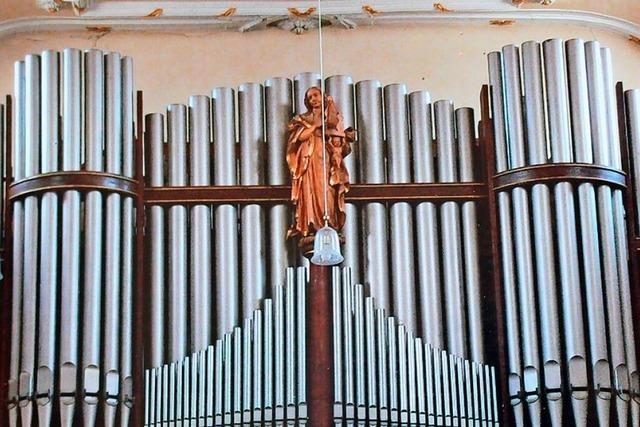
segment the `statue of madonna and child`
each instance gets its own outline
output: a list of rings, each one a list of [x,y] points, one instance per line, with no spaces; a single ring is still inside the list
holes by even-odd
[[[289,133],[286,156],[287,163],[291,173],[292,181],[291,198],[295,208],[294,224],[289,229],[287,237],[300,237],[299,247],[303,248],[311,243],[317,231],[327,225],[337,231],[341,230],[345,222],[345,195],[349,190],[349,174],[343,159],[351,152],[350,143],[355,140],[355,130],[351,128],[344,129],[343,119],[331,96],[323,95],[319,87],[311,87],[306,91],[304,101],[307,111],[294,117],[288,124]]]

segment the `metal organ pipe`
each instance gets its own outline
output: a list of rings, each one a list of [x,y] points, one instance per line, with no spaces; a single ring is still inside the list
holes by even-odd
[[[169,335],[168,359],[172,361],[182,360],[185,356],[187,351],[187,314],[186,305],[188,300],[187,285],[187,207],[180,205],[174,205],[169,208],[168,223],[168,248],[169,252],[168,285],[169,291],[168,300],[169,326],[170,330]],[[187,182],[186,163],[187,159],[186,146],[186,106],[178,104],[171,104],[167,110],[167,132],[169,153],[168,164],[168,183],[172,186],[185,186]]]
[[[559,265],[560,292],[565,342],[564,362],[568,373],[568,381],[571,385],[571,400],[576,424],[585,426],[587,414],[587,372],[585,339],[582,315],[582,297],[580,283],[577,239],[575,199],[573,186],[567,182],[560,182],[553,187],[558,250],[558,259],[564,260]],[[567,163],[573,161],[572,143],[571,139],[568,94],[568,85],[563,41],[556,39],[543,42],[545,78],[547,94],[547,109],[549,140],[549,146],[551,150],[551,163]]]
[[[211,343],[212,296],[211,247],[211,208],[207,205],[197,205],[190,208],[190,294],[190,351],[200,351]],[[190,165],[189,182],[191,186],[211,185],[210,173],[211,143],[211,99],[207,96],[190,96],[189,101],[189,153]]]
[[[12,273],[12,304],[11,349],[8,386],[9,407],[9,426],[18,427],[19,409],[20,385],[19,380],[21,372],[22,320],[23,281],[24,265],[24,203],[19,200],[13,203],[13,224]],[[14,94],[15,104],[14,127],[14,141],[7,141],[13,145],[12,150],[13,156],[12,160],[14,179],[18,181],[24,178],[25,144],[25,61],[17,61],[14,65]]]
[[[584,271],[585,296],[591,308],[588,312],[588,326],[593,382],[597,392],[597,414],[600,423],[606,423],[609,418],[611,382],[609,373],[610,369],[607,351],[605,312],[601,277],[600,248],[598,238],[597,212],[595,191],[591,182],[578,185],[578,194],[580,218],[580,233],[582,241],[582,256]],[[567,66],[569,86],[569,100],[575,161],[583,163],[593,163],[593,156],[591,136],[584,42],[580,40],[569,40],[566,44]]]
[[[101,369],[100,361],[101,351],[100,346],[101,342],[100,323],[102,310],[103,238],[103,224],[100,219],[103,215],[103,196],[100,192],[92,191],[85,196],[85,241],[84,264],[84,283],[83,350],[83,381],[84,399],[83,412],[85,425],[94,425],[97,411],[98,397]],[[104,171],[104,160],[102,148],[104,144],[104,58],[101,51],[92,50],[85,53],[85,163],[87,170]]]
[[[624,330],[622,322],[619,282],[616,253],[615,230],[612,201],[612,192],[609,186],[603,185],[597,187],[598,220],[600,233],[600,240],[604,282],[603,286],[607,310],[609,349],[613,386],[613,391],[618,398],[615,402],[619,425],[627,425],[629,393],[623,391],[629,390],[629,380],[624,347]],[[607,107],[603,84],[603,70],[599,42],[592,41],[585,43],[585,53],[589,94],[589,105],[591,129],[594,157],[594,163],[611,167],[610,152],[610,145],[606,112]]]
[[[47,425],[51,423],[55,375],[57,314],[58,273],[58,194],[51,192],[47,192],[41,196],[40,225],[40,245],[38,326],[38,359],[36,397],[39,425]],[[59,107],[59,54],[54,51],[44,51],[41,57],[41,83],[40,94],[41,98],[40,109],[41,120],[40,139],[40,173],[46,173],[58,171],[58,145],[59,131],[58,127]]]
[[[442,312],[442,293],[440,283],[439,243],[437,206],[430,202],[420,202],[415,209],[416,234],[417,282],[418,288],[417,292],[420,303],[420,330],[424,338],[425,342],[440,348],[444,347],[444,332]],[[424,91],[410,93],[409,99],[414,182],[435,182],[435,172],[432,131],[431,102],[429,94]]]
[[[105,398],[103,408],[105,426],[114,426],[119,396],[120,376],[119,369],[121,305],[121,258],[122,198],[120,194],[114,193],[106,196],[106,229],[105,271],[104,342],[103,347]],[[121,58],[118,53],[108,53],[105,57],[105,90],[106,94],[105,111],[105,139],[106,171],[118,175],[122,175],[122,81]]]
[[[533,269],[531,264],[532,254],[529,200],[528,194],[524,188],[516,187],[511,191],[514,223],[514,241],[516,253],[516,266],[519,294],[519,305],[522,322],[521,327],[524,369],[523,373],[524,387],[527,394],[526,400],[529,405],[529,414],[532,419],[532,424],[539,425],[541,421],[539,397],[535,392],[540,389],[540,372],[539,351],[537,333],[537,319]],[[510,169],[525,166],[526,158],[524,143],[524,132],[522,119],[520,71],[518,49],[514,46],[506,46],[502,51],[505,99],[507,141],[509,153],[508,159]]]
[[[476,207],[475,202],[464,202],[462,206],[462,222],[464,273],[466,288],[465,287],[467,305],[468,331],[470,346],[469,354],[472,360],[479,362],[484,362],[484,345],[482,315],[480,272],[480,266],[478,248],[478,237]],[[474,176],[473,147],[475,143],[474,117],[472,108],[460,108],[455,111],[456,133],[458,138],[459,162],[459,181],[464,182],[473,182]]]
[[[621,308],[624,333],[624,341],[627,367],[629,376],[629,385],[628,389],[631,396],[631,419],[633,424],[640,424],[640,405],[637,398],[640,387],[640,380],[637,363],[632,308],[628,302],[632,300],[630,288],[630,276],[627,252],[628,250],[626,217],[622,191],[618,189],[613,189],[613,207],[615,226],[616,257],[619,279]],[[622,171],[621,142],[619,136],[616,97],[613,76],[611,53],[610,49],[602,47],[600,51],[603,67],[603,82],[607,105],[606,110],[609,135],[610,166]]]
[[[120,426],[125,427],[129,425],[133,399],[133,325],[134,253],[134,230],[135,220],[134,199],[130,197],[124,197],[123,202],[122,225],[122,264],[121,315],[122,320],[120,354],[121,383],[120,387],[121,399]],[[122,173],[125,177],[134,178],[135,171],[134,146],[134,100],[133,61],[129,56],[121,59],[122,73]]]
[[[560,331],[554,258],[553,234],[551,224],[551,194],[548,186],[537,184],[532,187],[531,191],[537,291],[540,307],[546,307],[540,313],[541,346],[542,354],[542,372],[552,424],[560,427],[562,420],[561,383],[560,360],[561,362],[559,330]],[[524,112],[527,165],[543,164],[547,162],[547,150],[540,43],[528,42],[522,45],[522,76],[524,92],[524,102],[527,107]]]
[[[31,196],[24,199],[24,227],[23,236],[24,240],[23,289],[23,304],[21,362],[19,384],[21,420],[23,424],[30,425],[33,414],[32,398],[34,393],[35,377],[36,336],[37,328],[36,320],[37,302],[37,295],[38,219],[39,206],[37,197]],[[36,55],[28,55],[25,59],[25,155],[24,175],[26,179],[39,173],[40,114],[39,106],[40,102],[40,57]]]
[[[266,180],[268,185],[283,185],[290,182],[290,175],[285,156],[287,141],[287,134],[286,129],[292,113],[292,81],[284,78],[273,78],[265,81],[265,114],[266,122],[265,126],[267,147],[267,175]],[[270,259],[268,268],[270,281],[270,289],[274,289],[278,285],[284,283],[284,273],[286,269],[293,261],[293,254],[292,243],[286,241],[286,234],[289,226],[290,210],[288,205],[282,204],[270,207],[268,213],[269,231],[269,241],[268,248],[270,255]]]
[[[517,426],[524,426],[524,415],[521,395],[523,387],[522,356],[519,340],[520,328],[520,320],[518,314],[518,298],[516,285],[513,243],[511,236],[512,223],[511,204],[511,195],[506,192],[499,192],[497,196],[498,203],[502,266],[501,277],[504,288],[506,329],[508,350],[508,385],[509,395]],[[505,124],[505,105],[503,87],[502,56],[501,52],[491,52],[488,56],[489,77],[494,129],[495,157],[495,170],[499,173],[508,169]]]
[[[157,367],[167,360],[165,353],[165,341],[164,322],[165,312],[165,210],[162,206],[150,206],[149,210],[150,254],[149,292],[150,296],[150,333],[148,366]],[[164,186],[164,118],[162,114],[154,113],[145,116],[145,143],[148,156],[147,172],[148,178],[148,184],[152,187]]]
[[[462,271],[462,255],[460,221],[460,211],[457,202],[445,202],[440,207],[443,256],[443,278],[445,299],[446,303],[445,308],[447,331],[447,348],[454,354],[464,357],[467,353],[466,336],[467,325],[465,317],[460,315],[460,308],[465,307],[465,297],[463,291],[464,281]],[[442,100],[434,103],[435,131],[438,153],[438,182],[457,182],[456,143],[455,138],[453,105],[450,101]]]
[[[382,105],[382,90],[379,81],[360,81],[356,85],[356,100],[357,128],[359,132],[360,182],[369,183],[382,183],[386,182],[384,155],[384,146]],[[387,234],[387,217],[386,206],[382,203],[372,202],[365,205],[362,210],[364,237],[363,282],[371,287],[371,294],[382,309],[389,310],[391,306],[389,276]]]
[[[238,255],[237,214],[237,208],[232,205],[220,205],[215,207],[215,237],[216,296],[217,336],[221,336],[225,333],[230,332],[239,320],[239,283],[237,259]],[[235,148],[236,144],[235,131],[235,113],[234,90],[227,88],[217,88],[212,91],[213,112],[214,170],[214,185],[236,185],[237,179]]]
[[[243,319],[249,316],[259,307],[261,300],[267,296],[267,287],[264,208],[259,205],[246,205],[241,208],[241,252],[242,264],[241,268],[242,314]],[[245,83],[238,88],[239,137],[241,154],[240,159],[240,185],[265,185],[265,161],[264,154],[265,150],[263,100],[263,85],[252,83]]]
[[[393,203],[390,208],[391,274],[391,285],[393,297],[393,306],[399,320],[411,331],[415,331],[417,326],[417,319],[415,301],[414,263],[412,254],[414,249],[413,238],[413,214],[410,204],[406,202]],[[411,183],[410,152],[407,104],[407,90],[405,85],[389,85],[384,88],[385,121],[387,138],[388,172],[388,183]]]

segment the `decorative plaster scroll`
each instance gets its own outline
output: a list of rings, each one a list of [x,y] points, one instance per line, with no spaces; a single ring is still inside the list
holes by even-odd
[[[458,24],[479,23],[501,20],[511,20],[523,22],[577,24],[609,30],[619,34],[626,38],[633,37],[640,38],[640,25],[620,18],[591,12],[549,9],[541,10],[530,10],[513,9],[504,11],[456,11],[444,13],[440,12],[388,12],[382,11],[374,16],[361,10],[357,13],[347,14],[332,14],[338,22],[348,22],[349,26],[378,25],[405,23],[421,24],[440,23],[454,23]],[[121,29],[135,31],[173,31],[183,29],[219,29],[248,30],[265,26],[287,16],[280,15],[276,18],[263,15],[243,16],[237,13],[230,17],[204,17],[196,18],[163,16],[155,18],[142,17],[138,18],[125,17],[103,18],[90,17],[86,14],[80,17],[65,17],[59,16],[24,18],[0,22],[0,39],[18,33],[32,32],[81,30],[90,27],[108,27],[114,30]]]

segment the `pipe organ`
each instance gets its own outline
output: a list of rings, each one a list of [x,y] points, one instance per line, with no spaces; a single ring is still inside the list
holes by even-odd
[[[132,59],[113,52],[69,50],[28,55],[15,63],[14,94],[0,110],[3,174],[3,278],[11,321],[5,416],[9,425],[240,425],[326,425],[313,417],[322,412],[335,425],[610,425],[637,425],[640,421],[640,381],[635,334],[640,316],[640,183],[640,92],[614,85],[610,50],[595,41],[553,39],[508,46],[488,55],[488,85],[482,89],[480,112],[405,87],[341,75],[327,77],[324,83],[348,127],[357,129],[357,139],[345,160],[352,186],[346,198],[347,219],[342,234],[345,263],[332,269],[309,264],[305,252],[286,237],[293,215],[289,200],[290,174],[285,158],[288,120],[305,111],[304,97],[308,87],[321,86],[321,74],[311,72],[219,89],[167,106],[165,112],[144,112],[142,92],[135,96]]]

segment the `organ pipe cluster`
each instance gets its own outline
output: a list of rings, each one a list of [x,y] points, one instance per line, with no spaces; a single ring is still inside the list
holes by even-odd
[[[61,193],[47,192],[17,200],[13,206],[13,307],[10,379],[10,425],[30,426],[35,408],[39,425],[51,425],[54,405],[58,409],[62,426],[69,426],[81,418],[85,425],[94,425],[99,404],[106,425],[127,424],[132,401],[132,275],[134,207],[132,198],[115,193],[104,194],[98,191],[70,190]],[[62,52],[46,51],[39,55],[29,55],[15,64],[14,176],[17,181],[56,171],[98,171],[133,178],[133,72],[131,59],[118,54],[92,50],[66,49]]]
[[[176,361],[145,370],[145,426],[165,425],[169,423],[184,422],[190,425],[227,426],[244,424],[281,422],[301,426],[307,423],[306,378],[306,287],[308,283],[307,268],[286,269],[285,283],[273,288],[273,297],[258,302],[259,307],[239,325],[204,349]]]
[[[292,241],[284,240],[293,215],[288,205],[261,206],[257,205],[199,205],[188,207],[178,204],[168,207],[150,206],[151,357],[149,366],[158,366],[202,349],[235,327],[241,318],[249,316],[259,302],[284,281],[285,268],[296,260],[302,265],[309,263]],[[343,231],[345,238],[345,265],[363,277],[382,309],[397,313],[398,319],[414,334],[422,333],[429,344],[480,362],[484,361],[484,348],[476,202],[445,201],[439,205],[428,201],[414,206],[406,202],[389,204],[374,202],[359,206],[347,202],[347,221]],[[282,185],[291,182],[285,160],[287,125],[292,115],[306,111],[303,97],[308,88],[321,85],[319,74],[302,72],[293,79],[273,78],[263,84],[247,83],[236,88],[215,88],[209,96],[191,96],[188,105],[171,104],[165,116],[155,113],[146,116],[147,176],[149,186],[248,185]],[[428,92],[409,93],[403,83],[383,87],[376,81],[353,82],[350,76],[333,76],[326,79],[326,90],[342,113],[345,127],[356,127],[360,137],[353,155],[345,159],[352,182],[381,183],[444,182],[471,182],[476,179],[474,113],[470,108],[455,109],[450,101],[431,102]]]
[[[632,317],[625,218],[622,190],[606,185],[560,182],[553,185],[539,183],[529,187],[518,187],[498,193],[498,204],[508,353],[509,393],[516,425],[566,425],[564,420],[571,419],[579,426],[587,425],[592,402],[599,425],[609,425],[610,412],[615,411],[619,425],[640,424],[640,388]],[[520,47],[510,45],[489,54],[489,71],[495,140],[495,165],[498,172],[547,163],[583,163],[600,165],[620,170],[622,165],[610,50],[593,41],[551,39],[543,43],[527,42]],[[629,92],[630,112],[634,109],[634,92]],[[547,408],[549,420],[542,418],[542,406]],[[562,408],[569,401],[572,407]]]
[[[440,426],[473,425],[493,426],[499,424],[495,369],[476,361],[472,361],[435,347],[413,333],[394,316],[388,316],[383,308],[378,307],[374,297],[366,295],[365,286],[353,283],[352,274],[349,268],[340,269],[336,267],[333,271],[333,340],[334,362],[334,413],[335,425],[436,425]]]

